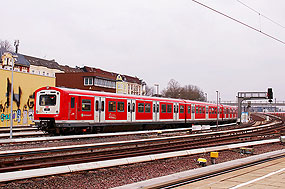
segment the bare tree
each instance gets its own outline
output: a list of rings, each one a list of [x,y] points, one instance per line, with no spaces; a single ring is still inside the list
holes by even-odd
[[[184,86],[181,90],[181,97],[182,99],[195,100],[202,101],[206,101],[205,93],[198,87],[193,85],[188,85]]]
[[[167,88],[163,90],[162,91],[162,95],[166,97],[175,98],[180,98],[180,95],[181,89],[180,85],[176,80],[172,79],[168,82]]]
[[[9,41],[6,40],[2,41],[4,40],[0,40],[0,50],[11,51],[13,51],[13,46],[11,45]]]
[[[179,83],[176,80],[172,79],[171,79],[168,84],[166,90],[165,88],[162,92],[163,96],[173,98],[187,99],[190,100],[206,101],[206,98],[204,93],[199,87],[192,85],[187,85],[183,87],[181,87]]]

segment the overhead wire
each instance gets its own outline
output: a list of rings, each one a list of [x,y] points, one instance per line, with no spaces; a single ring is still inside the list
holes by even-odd
[[[239,0],[235,0],[238,2],[249,9],[261,16],[275,24],[285,29],[285,26],[284,26],[281,24],[275,21],[267,16],[266,16],[258,11],[251,7]]]
[[[200,5],[213,11],[214,12],[215,12],[232,20],[247,27],[264,35],[285,45],[285,42],[277,38],[262,31],[257,29],[256,28],[245,23],[226,14],[219,11],[204,4],[195,0],[191,0],[194,2]]]

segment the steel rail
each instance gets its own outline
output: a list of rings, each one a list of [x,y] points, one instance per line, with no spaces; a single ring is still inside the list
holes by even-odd
[[[224,137],[228,135],[233,135],[236,133],[245,133],[243,132],[251,133],[256,130],[257,131],[258,131],[270,128],[272,124],[271,122],[269,125],[265,125],[256,127],[252,127],[239,129],[228,130],[208,133],[204,133],[189,135],[177,136],[161,138],[144,139],[128,141],[108,142],[104,143],[88,144],[81,145],[63,146],[58,147],[38,148],[18,150],[4,151],[0,152],[0,158],[5,158],[13,156],[18,156],[38,154],[47,153],[67,151],[83,150],[90,149],[108,148],[122,146],[138,145],[162,142],[169,142],[173,141],[189,139],[193,139],[198,138],[199,141],[202,137]]]
[[[212,146],[208,143],[220,142],[224,142],[223,145],[231,143],[229,142],[226,143],[224,141],[229,141],[238,138],[243,135],[248,136],[252,134],[260,131],[260,129],[256,129],[256,130],[249,133],[243,132],[239,134],[231,135],[226,135],[228,136],[223,135],[218,137],[211,138],[205,138],[197,140],[187,141],[181,141],[176,143],[164,144],[154,144],[149,150],[149,146],[145,147],[136,148],[128,149],[124,149],[128,151],[123,153],[122,154],[121,150],[116,150],[114,154],[114,150],[100,156],[96,153],[83,154],[67,155],[55,157],[51,157],[35,159],[27,160],[19,160],[17,164],[21,164],[21,165],[17,166],[8,167],[0,169],[1,172],[6,171],[11,171],[21,169],[29,169],[37,167],[41,167],[61,165],[65,165],[71,163],[79,163],[91,161],[97,160],[95,161],[110,159],[114,159],[120,157],[129,157],[154,153],[158,153],[169,152],[180,150],[191,149],[195,147],[189,147],[189,142],[193,146],[197,147]],[[71,159],[66,160],[54,162],[57,159],[62,157]],[[53,161],[53,163],[48,162],[46,163],[39,163],[35,164],[35,162],[41,162],[46,160]],[[34,163],[30,165],[22,165],[25,161],[28,162]],[[16,164],[15,162],[9,162],[9,161],[5,164]],[[267,130],[268,134],[272,130]],[[88,159],[84,157],[88,155]],[[2,166],[4,165],[2,162]]]

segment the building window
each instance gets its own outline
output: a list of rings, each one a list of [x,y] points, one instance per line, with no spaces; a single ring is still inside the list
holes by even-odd
[[[94,78],[94,84],[95,86],[99,86],[111,88],[116,88],[116,83],[115,81],[111,81],[103,79],[98,78]]]
[[[87,86],[93,85],[93,78],[91,77],[85,77],[84,80],[84,85]]]

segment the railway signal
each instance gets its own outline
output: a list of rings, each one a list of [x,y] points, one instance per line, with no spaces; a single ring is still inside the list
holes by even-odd
[[[268,98],[270,103],[272,102],[273,97],[273,93],[272,88],[268,88],[267,95]]]
[[[270,104],[271,103],[273,98],[273,95],[272,88],[268,88],[267,92],[238,92],[238,118],[237,122],[240,123],[241,121],[241,111],[242,101],[247,100],[254,100],[265,99],[269,99]]]

